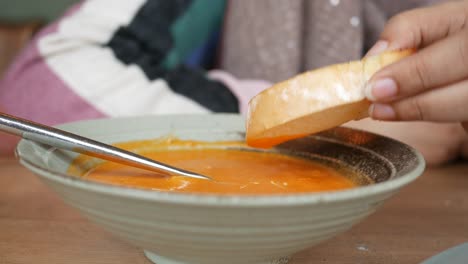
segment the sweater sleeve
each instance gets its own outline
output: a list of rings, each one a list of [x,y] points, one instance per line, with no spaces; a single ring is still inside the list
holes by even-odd
[[[107,116],[127,116],[149,114],[228,112],[239,112],[239,101],[226,85],[208,77],[201,64],[193,63],[195,53],[200,58],[200,50],[211,52],[208,43],[219,28],[219,11],[222,7],[210,12],[205,11],[211,0],[183,0],[177,1],[155,0],[87,0],[77,5],[68,11],[61,19],[42,30],[16,60],[0,82],[0,104],[8,113],[48,124],[54,124],[83,119]],[[183,32],[190,32],[199,37],[181,38]],[[191,61],[190,66],[185,65],[187,61]],[[183,45],[179,43],[183,39]]]

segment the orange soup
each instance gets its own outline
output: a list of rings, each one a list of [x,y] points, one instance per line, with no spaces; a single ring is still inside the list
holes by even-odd
[[[277,153],[252,151],[236,149],[210,148],[210,144],[201,148],[198,144],[198,148],[187,148],[171,149],[159,147],[152,151],[147,149],[138,153],[155,160],[211,177],[213,181],[177,176],[163,176],[155,173],[110,162],[106,162],[92,166],[82,174],[82,177],[92,180],[105,183],[164,191],[195,193],[226,194],[281,194],[314,192],[336,190],[351,188],[357,185],[354,181],[342,175],[339,171],[315,161],[304,158]],[[125,144],[128,150],[132,144]]]

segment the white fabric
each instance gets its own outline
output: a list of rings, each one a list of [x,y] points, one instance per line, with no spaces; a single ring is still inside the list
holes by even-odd
[[[109,41],[116,30],[121,26],[127,25],[144,2],[143,0],[94,0],[88,1],[74,14],[60,22],[57,32],[49,34],[39,41],[39,49],[46,62],[55,73],[76,93],[102,112],[110,116],[126,116],[144,114],[184,113],[205,113],[210,111],[186,97],[173,92],[164,80],[151,81],[146,77],[141,69],[135,65],[125,65],[116,58],[110,48],[101,46]]]

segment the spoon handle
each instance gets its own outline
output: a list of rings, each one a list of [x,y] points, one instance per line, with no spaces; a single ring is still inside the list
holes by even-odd
[[[165,174],[173,174],[204,179],[211,179],[205,176],[173,167],[169,165],[161,163],[122,149],[109,145],[84,137],[65,131],[9,115],[0,113],[0,130],[12,134],[20,136],[23,138],[55,147],[96,157],[107,160],[157,172]]]

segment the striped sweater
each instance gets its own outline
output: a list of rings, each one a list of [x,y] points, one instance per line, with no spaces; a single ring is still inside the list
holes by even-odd
[[[0,82],[0,104],[8,113],[48,124],[55,124],[82,119],[150,114],[226,112],[237,112],[244,110],[250,97],[268,86],[267,82],[241,81],[221,71],[206,71],[213,66],[224,13],[225,1],[199,0],[86,0],[71,8],[61,19],[42,30],[16,60]]]

